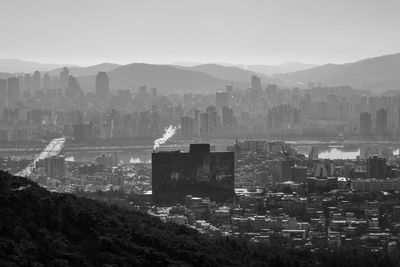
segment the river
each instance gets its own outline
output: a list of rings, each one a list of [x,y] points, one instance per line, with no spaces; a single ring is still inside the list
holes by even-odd
[[[66,145],[64,152],[67,161],[94,162],[96,157],[102,154],[117,153],[120,161],[128,163],[146,163],[151,162],[151,155],[153,148],[151,145],[138,145],[116,146],[94,147],[89,146],[85,147],[73,147]],[[356,159],[356,157],[360,155],[360,150],[359,146],[355,145],[349,147],[344,145],[338,145],[337,143],[332,145],[328,144],[322,145],[319,149],[319,159]],[[7,149],[0,149],[0,156],[4,157],[11,156],[9,157],[31,159],[41,151],[13,149],[9,148]],[[193,140],[185,141],[173,140],[160,147],[161,150],[176,150],[187,151],[190,143],[194,142]],[[311,146],[310,141],[305,142],[299,141],[291,142],[289,143],[301,153],[306,155],[310,152]],[[228,145],[234,144],[234,140],[213,140],[211,143],[216,151],[224,151]],[[399,149],[392,149],[395,156],[399,154]]]

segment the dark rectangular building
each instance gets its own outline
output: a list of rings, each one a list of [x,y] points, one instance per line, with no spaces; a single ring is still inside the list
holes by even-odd
[[[234,152],[210,152],[210,144],[191,144],[190,149],[188,153],[183,153],[179,151],[168,152],[162,151],[152,153],[152,186],[153,202],[160,204],[165,204],[184,203],[186,194],[198,197],[208,197],[218,202],[224,202],[234,198]]]

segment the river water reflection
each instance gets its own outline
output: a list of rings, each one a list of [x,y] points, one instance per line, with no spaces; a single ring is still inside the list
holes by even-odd
[[[102,154],[117,153],[120,161],[127,163],[150,163],[151,161],[152,145],[146,146],[113,147],[88,147],[77,149],[65,149],[64,153],[67,161],[91,162],[95,162],[96,157]],[[339,145],[335,146],[325,146],[319,149],[319,159],[356,159],[360,154],[360,148],[356,146],[344,149],[344,146]],[[0,156],[5,157],[9,156],[19,158],[24,158],[29,159],[35,157],[33,156],[41,151],[32,151],[26,152],[15,150],[0,150]],[[177,141],[161,146],[160,150],[176,150],[187,151],[190,143],[194,141]],[[216,151],[224,151],[228,145],[234,144],[234,140],[218,140],[212,142],[212,145]],[[301,153],[307,156],[312,146],[299,143],[292,143],[291,145]],[[399,148],[393,151],[394,155],[399,155]]]

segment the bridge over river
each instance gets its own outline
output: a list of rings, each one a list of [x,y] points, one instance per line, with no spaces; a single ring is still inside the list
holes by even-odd
[[[31,176],[36,163],[40,160],[42,160],[53,156],[57,156],[60,153],[64,146],[65,142],[65,137],[60,137],[62,138],[57,138],[52,140],[34,159],[26,168],[19,172],[14,175],[18,176],[29,177]]]

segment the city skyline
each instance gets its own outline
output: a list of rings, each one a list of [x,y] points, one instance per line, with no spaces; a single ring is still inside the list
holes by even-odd
[[[170,64],[177,61],[184,61],[204,63],[209,62],[226,62],[234,64],[276,64],[291,61],[319,64],[352,62],[360,59],[399,52],[400,39],[396,33],[400,20],[396,13],[400,4],[396,1],[385,1],[385,6],[377,1],[309,1],[302,3],[295,1],[239,1],[196,1],[190,2],[175,0],[166,2],[156,1],[118,1],[112,3],[108,1],[86,1],[82,3],[63,6],[63,12],[60,12],[60,1],[39,0],[34,2],[18,0],[20,1],[2,1],[1,7],[6,11],[0,19],[1,24],[10,26],[3,28],[3,34],[14,41],[0,43],[1,58],[20,58],[26,60],[48,63],[58,62],[64,64],[91,65],[106,62],[125,64],[133,62],[144,62],[158,64]]]

